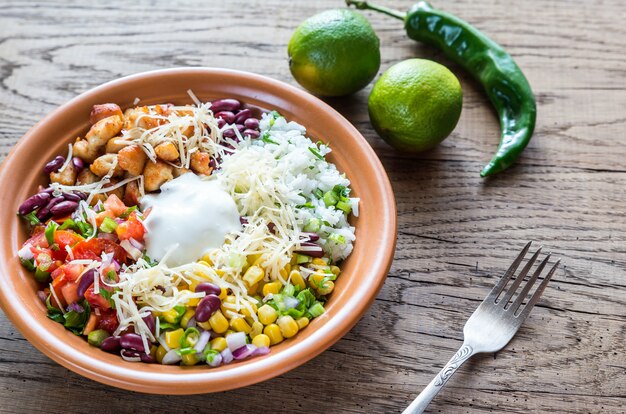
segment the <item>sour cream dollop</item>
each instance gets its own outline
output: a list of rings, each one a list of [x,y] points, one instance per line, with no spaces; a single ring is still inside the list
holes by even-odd
[[[161,193],[143,196],[139,202],[143,211],[151,208],[149,215],[143,223],[147,231],[145,238],[148,256],[153,259],[160,260],[178,243],[178,246],[167,259],[168,266],[177,266],[199,260],[206,253],[223,245],[226,234],[241,228],[239,211],[232,197],[223,189],[218,181],[202,179],[193,173],[187,173],[168,182],[161,187]]]

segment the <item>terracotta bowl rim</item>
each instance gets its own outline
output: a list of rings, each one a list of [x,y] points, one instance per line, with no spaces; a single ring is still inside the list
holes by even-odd
[[[209,76],[226,76],[239,77],[262,87],[271,89],[274,94],[283,94],[291,97],[293,106],[308,105],[322,116],[337,121],[346,132],[343,139],[352,140],[356,151],[367,163],[358,167],[368,172],[368,197],[380,197],[384,212],[377,220],[377,231],[380,235],[380,243],[374,253],[360,249],[357,239],[354,253],[373,256],[368,286],[355,287],[354,293],[338,311],[308,337],[277,353],[243,365],[234,364],[218,372],[191,370],[177,374],[141,372],[133,368],[134,364],[121,368],[97,361],[67,344],[56,334],[40,327],[46,315],[29,315],[19,296],[11,294],[11,280],[19,277],[10,271],[10,261],[15,261],[18,248],[16,234],[7,234],[0,242],[0,305],[7,316],[30,343],[56,362],[81,375],[109,385],[142,392],[165,394],[189,394],[213,392],[237,388],[266,380],[284,373],[306,362],[322,352],[341,338],[356,324],[372,303],[383,284],[392,262],[396,243],[396,207],[391,185],[382,164],[365,139],[354,126],[339,113],[323,101],[298,88],[265,76],[237,70],[201,67],[164,69],[138,73],[111,81],[84,92],[57,108],[32,127],[15,145],[0,166],[0,191],[4,194],[5,183],[12,178],[7,167],[18,161],[14,155],[34,134],[53,120],[66,115],[71,109],[88,101],[100,92],[148,78],[154,79],[201,74]],[[306,119],[297,120],[306,127]],[[4,197],[2,202],[6,205],[8,201]],[[348,176],[352,181],[356,177]]]

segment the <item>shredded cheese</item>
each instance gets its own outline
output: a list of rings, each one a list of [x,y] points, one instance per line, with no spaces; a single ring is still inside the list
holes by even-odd
[[[72,160],[73,154],[73,148],[72,144],[68,144],[68,153],[64,163],[58,171],[59,172],[63,172],[68,166]]]

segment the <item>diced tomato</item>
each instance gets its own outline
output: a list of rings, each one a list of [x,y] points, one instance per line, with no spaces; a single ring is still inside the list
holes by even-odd
[[[72,251],[75,259],[80,259],[101,260],[101,256],[102,252],[114,254],[114,259],[120,264],[126,261],[127,255],[124,249],[117,243],[107,240],[99,238],[92,238],[94,239],[85,240],[78,243],[73,247]]]
[[[141,221],[137,217],[137,215],[133,212],[129,217],[127,221],[119,224],[116,229],[116,233],[120,240],[124,240],[132,238],[140,242],[142,241],[145,233],[145,229]]]
[[[106,280],[108,282],[115,282],[115,283],[119,282],[119,277],[115,269],[115,265],[112,263],[106,267],[101,269],[101,271],[102,279]],[[110,278],[109,277],[111,271],[115,275],[112,279]]]
[[[29,244],[34,247],[46,248],[50,247],[46,239],[45,234],[43,230],[40,231],[35,231],[31,236],[24,244],[25,245]]]
[[[84,266],[79,264],[67,264],[63,266],[63,270],[65,274],[67,280],[73,282],[77,280],[78,278],[82,273],[84,269]]]
[[[85,239],[73,231],[61,230],[56,230],[54,236],[54,242],[59,246],[60,250],[66,251],[65,246],[73,247],[76,244]]]
[[[105,210],[112,212],[116,217],[124,213],[128,208],[115,194],[111,194],[104,203]]]
[[[51,272],[51,275],[52,279],[55,279],[62,275],[64,275],[64,272],[63,267],[59,267],[57,268]]]
[[[66,284],[61,288],[61,291],[64,299],[66,303],[70,304],[71,303],[77,302],[79,299],[78,292],[77,294],[78,288],[78,284],[76,283],[71,282]]]
[[[62,289],[68,282],[64,274],[56,278],[52,281],[51,286],[55,293],[52,297],[51,302],[53,306],[59,308],[67,306],[67,304],[64,300]],[[62,303],[58,303],[55,299],[55,295],[59,299]]]
[[[109,301],[99,294],[94,293],[94,289],[92,285],[85,293],[85,297],[91,306],[106,310],[111,308]],[[101,285],[100,289],[102,290],[103,288]]]
[[[103,329],[112,334],[117,328],[119,324],[117,317],[116,312],[112,310],[108,310],[110,311],[105,311],[101,312],[100,319],[98,326],[99,329]]]
[[[113,219],[115,217],[114,213],[108,210],[106,210],[96,214],[96,223],[98,227],[100,227],[106,217]]]

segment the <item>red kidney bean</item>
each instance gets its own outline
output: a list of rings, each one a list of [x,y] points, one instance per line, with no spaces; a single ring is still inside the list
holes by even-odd
[[[241,107],[241,103],[237,100],[233,99],[223,99],[217,100],[212,102],[211,109],[214,113],[222,111],[236,111]]]
[[[226,125],[226,121],[220,118],[217,119],[217,125],[219,129],[220,127],[220,129]]]
[[[246,119],[244,122],[244,126],[249,129],[258,129],[259,127],[259,120],[251,117],[251,118]]]
[[[45,165],[44,169],[44,173],[49,174],[58,171],[65,162],[65,157],[59,155]]]
[[[145,323],[152,334],[155,334],[156,330],[155,321],[155,319],[152,313],[148,313],[150,314],[143,318],[142,318]]]
[[[63,201],[50,208],[50,212],[53,216],[57,217],[61,217],[69,214],[74,212],[78,207],[78,203],[74,201]]]
[[[215,118],[220,118],[224,120],[227,124],[231,124],[234,123],[235,119],[235,115],[233,112],[227,111],[222,111],[215,114]]]
[[[101,344],[100,348],[104,351],[112,353],[116,353],[121,349],[120,338],[119,336],[110,336],[103,340]]]
[[[80,280],[78,284],[77,292],[79,299],[83,298],[86,291],[94,282],[94,275],[95,271],[94,269],[90,269],[82,275]]]
[[[304,232],[301,234],[309,239],[307,240],[314,242],[318,240],[319,240],[319,235],[316,233],[308,232]]]
[[[221,292],[221,288],[217,285],[213,283],[207,282],[202,282],[197,285],[195,289],[195,292],[205,292],[207,296],[208,295],[212,294],[218,296],[219,296]]]
[[[64,200],[78,202],[82,200],[83,198],[79,195],[75,193],[62,193],[62,196],[66,199]]]
[[[54,191],[55,190],[51,187],[45,188],[45,189],[40,186],[40,190],[39,193],[46,193],[51,195]]]
[[[268,229],[271,234],[275,234],[276,232],[276,227],[275,223],[271,222],[267,224]]]
[[[51,195],[48,193],[43,193],[43,192],[34,195],[25,200],[19,208],[17,212],[21,215],[25,215],[30,213],[36,209],[45,205],[50,201]]]
[[[248,219],[244,217],[240,217],[240,224],[244,225],[248,224]]]
[[[120,336],[120,346],[125,349],[136,350],[134,351],[144,352],[145,350],[141,336],[135,333],[128,333]]]
[[[195,314],[195,318],[197,322],[204,322],[208,321],[211,316],[219,309],[221,305],[221,301],[219,297],[215,295],[211,294],[201,299],[197,306]]]
[[[139,355],[140,357],[142,362],[147,363],[154,363],[155,361],[155,359],[149,354],[145,354],[147,353],[143,352]]]
[[[254,139],[259,137],[260,135],[259,131],[252,129],[246,129],[243,131],[243,135],[245,136],[249,136],[249,137]]]
[[[136,351],[137,350],[122,349],[120,353],[123,356],[127,358],[135,358],[140,357],[140,352]]]
[[[79,173],[81,171],[85,168],[85,164],[84,162],[81,158],[77,157],[73,157],[72,159],[72,163]]]
[[[64,201],[64,197],[55,197],[50,200],[47,205],[46,205],[38,210],[36,214],[37,218],[41,221],[45,221],[50,215],[51,213],[51,209],[58,204]]]
[[[233,138],[236,137],[236,134],[234,130],[229,128],[222,132],[223,137],[229,138]]]
[[[244,122],[246,120],[252,116],[252,113],[250,109],[243,109],[236,114],[235,119],[235,123],[239,124]]]
[[[240,124],[236,124],[236,127],[237,129],[240,133],[244,131],[245,128],[244,125]]]
[[[296,250],[295,253],[306,255],[313,257],[323,257],[324,253],[322,247],[312,243],[303,242],[305,243],[301,243],[302,246],[306,246],[310,247],[314,246],[318,247],[314,250],[310,250],[308,249],[305,251],[300,250]]]

